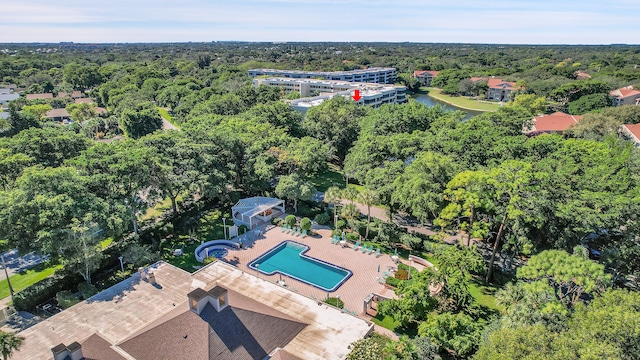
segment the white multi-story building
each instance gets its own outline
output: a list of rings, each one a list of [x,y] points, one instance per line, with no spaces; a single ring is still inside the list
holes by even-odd
[[[256,87],[261,85],[270,86],[276,86],[283,89],[286,94],[294,91],[300,93],[301,99],[293,100],[289,105],[299,108],[306,108],[317,105],[334,96],[338,95],[351,98],[354,94],[355,90],[358,90],[361,97],[356,103],[374,107],[378,107],[384,104],[398,104],[406,102],[406,87],[391,85],[372,83],[351,82],[332,80],[299,79],[283,78],[257,78],[252,81]]]
[[[396,75],[396,68],[388,68],[372,67],[374,68],[352,70],[350,71],[337,71],[333,72],[311,71],[288,70],[266,69],[253,69],[248,71],[249,76],[255,78],[259,76],[264,76],[299,79],[317,79],[334,80],[352,82],[360,82],[386,84],[391,84],[395,83]]]
[[[610,92],[610,96],[613,100],[613,106],[632,105],[637,105],[640,100],[640,91],[635,89],[632,85],[614,90]]]

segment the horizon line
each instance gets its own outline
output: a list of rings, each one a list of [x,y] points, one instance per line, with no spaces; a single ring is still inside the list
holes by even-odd
[[[443,44],[460,45],[488,45],[511,46],[640,46],[640,43],[633,44],[627,43],[499,43],[477,42],[426,42],[404,41],[334,41],[330,40],[324,41],[304,41],[294,40],[290,41],[276,40],[267,41],[239,40],[213,40],[209,41],[172,41],[164,42],[160,41],[110,42],[86,42],[66,41],[50,42],[42,41],[20,42],[0,42],[0,45],[72,45],[114,45],[125,44],[129,45],[138,44],[200,44],[223,43],[241,43],[258,44],[262,43],[279,44],[295,43],[314,44],[326,43],[345,44],[353,43],[372,44],[422,44],[439,45]]]

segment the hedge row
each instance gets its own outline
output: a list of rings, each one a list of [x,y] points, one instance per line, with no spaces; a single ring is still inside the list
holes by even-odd
[[[43,303],[56,296],[58,292],[65,290],[73,289],[79,282],[83,281],[81,276],[76,274],[66,274],[63,272],[56,272],[53,276],[46,278],[22,290],[15,295],[13,303],[15,308],[22,311],[32,311],[38,305]]]

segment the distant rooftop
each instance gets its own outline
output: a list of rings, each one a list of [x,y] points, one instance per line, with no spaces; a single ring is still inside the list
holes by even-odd
[[[358,69],[343,71],[312,71],[292,70],[270,69],[265,68],[248,70],[249,73],[254,72],[264,72],[281,73],[304,74],[310,74],[333,75],[358,74],[364,74],[374,72],[384,72],[391,71],[395,72],[397,68],[377,67],[372,67],[365,69]]]
[[[534,117],[531,129],[525,129],[525,133],[529,135],[535,135],[545,133],[562,133],[567,130],[572,126],[578,123],[582,118],[582,116],[568,114],[560,112],[556,112],[548,115],[541,115]]]

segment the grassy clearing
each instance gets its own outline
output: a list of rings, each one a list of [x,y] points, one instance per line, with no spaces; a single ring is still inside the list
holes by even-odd
[[[345,181],[341,172],[334,170],[328,170],[323,173],[318,174],[308,179],[314,186],[318,191],[324,192],[330,187],[337,186],[344,189]]]
[[[442,94],[440,89],[432,88],[427,88],[423,90],[427,90],[429,96],[439,100],[464,109],[480,111],[497,111],[501,106],[497,103],[493,103],[481,102],[477,100],[465,97],[455,97],[443,94]]]
[[[481,305],[493,310],[502,311],[505,310],[496,303],[495,293],[499,288],[491,284],[488,285],[478,278],[476,278],[469,288],[470,293],[477,302]]]
[[[181,239],[174,242],[163,244],[162,253],[163,260],[173,265],[189,272],[193,272],[196,270],[193,266],[203,266],[195,258],[195,249],[201,244],[198,242],[186,242],[185,239]],[[173,256],[173,248],[183,248],[183,255],[179,256]]]
[[[400,322],[394,319],[393,317],[389,316],[383,316],[380,313],[370,320],[376,324],[387,329],[394,331],[400,326]]]
[[[110,237],[101,241],[101,247],[103,250],[107,248],[113,242],[113,238]]]
[[[46,264],[41,264],[33,268],[16,274],[10,277],[11,284],[15,293],[31,285],[52,275],[56,270],[61,268],[62,265],[51,266],[45,263]],[[7,280],[5,279],[0,282],[0,300],[10,296],[10,293]]]
[[[169,114],[168,110],[165,109],[160,107],[157,107],[158,111],[160,112],[161,116],[172,124],[177,127],[179,127],[178,124],[175,123],[172,116]]]
[[[147,209],[147,211],[137,219],[142,222],[157,218],[161,215],[166,211],[171,209],[171,202],[170,198],[167,198],[162,201],[156,204],[152,207]],[[178,195],[175,202],[180,203],[184,197],[182,195]],[[178,211],[180,209],[178,203]]]

